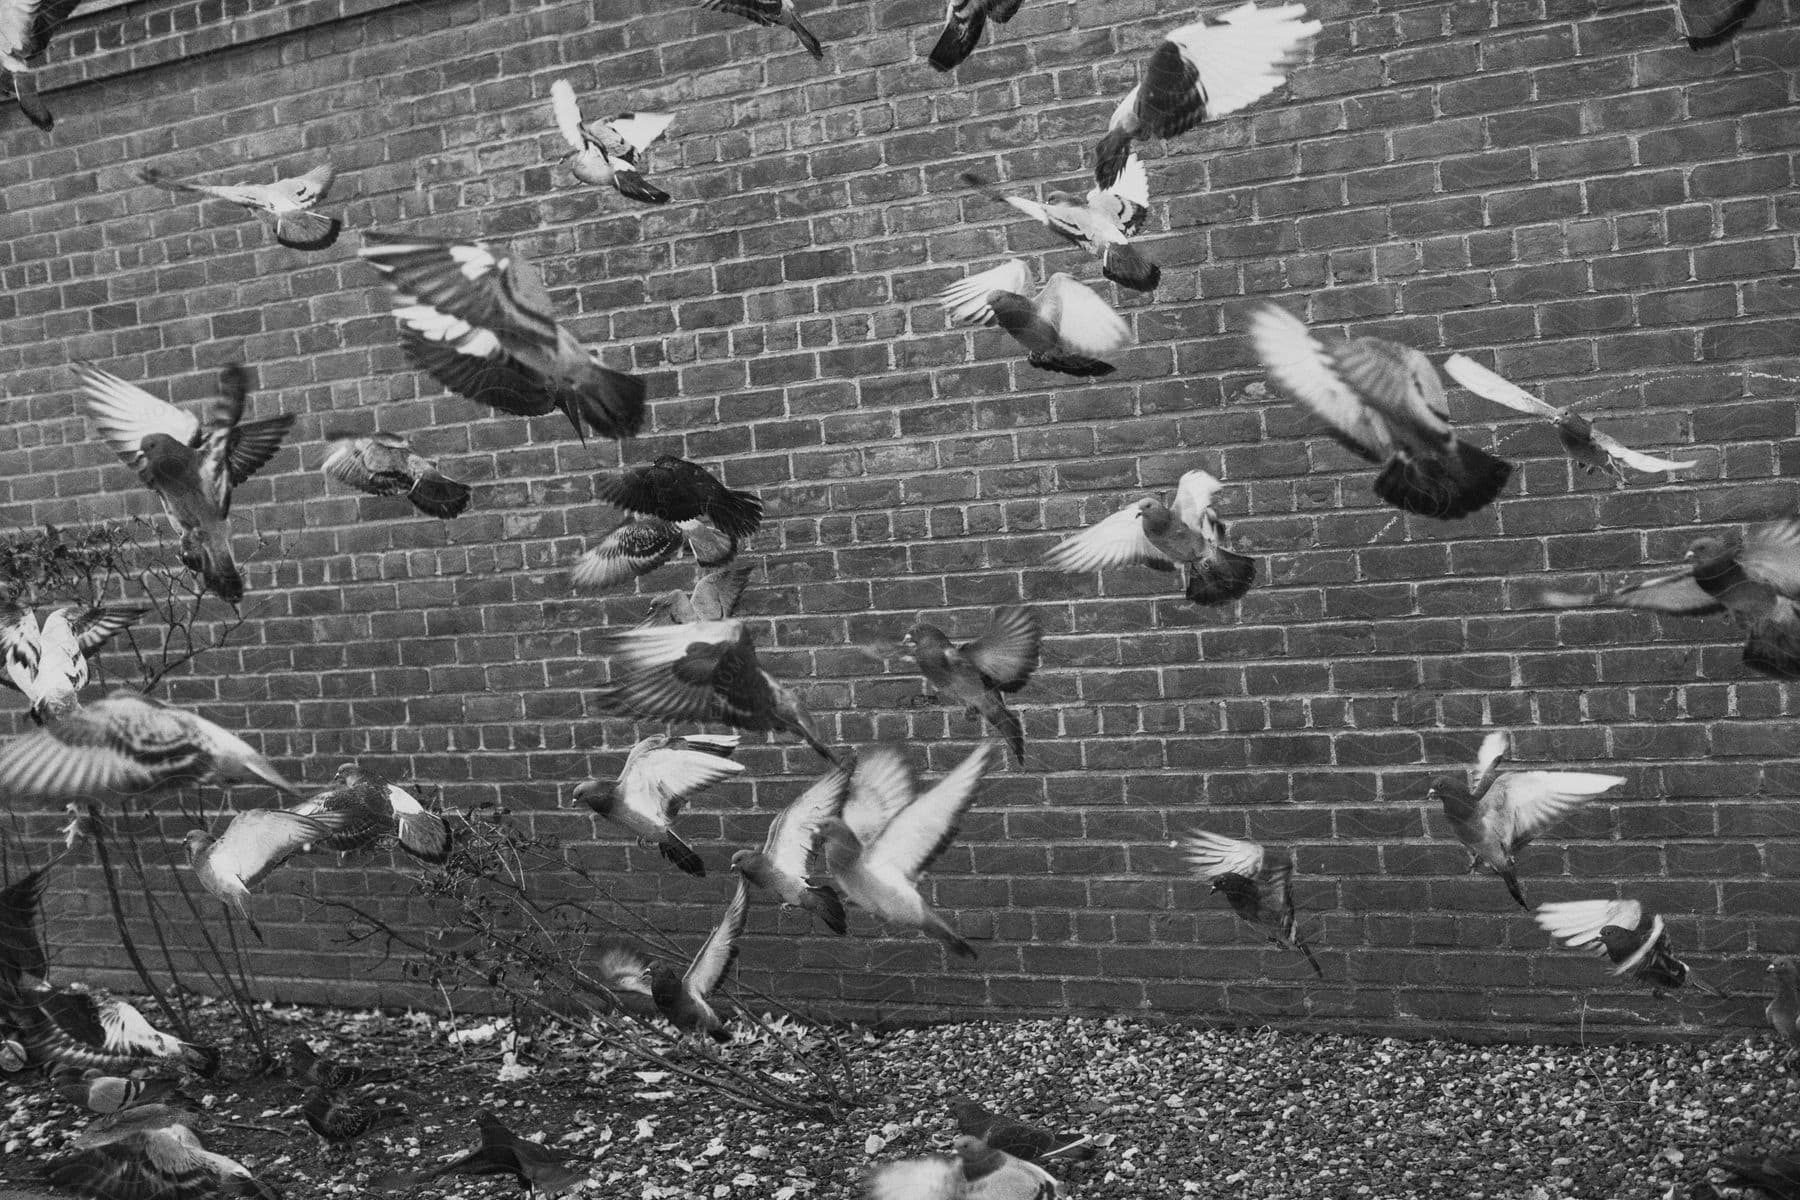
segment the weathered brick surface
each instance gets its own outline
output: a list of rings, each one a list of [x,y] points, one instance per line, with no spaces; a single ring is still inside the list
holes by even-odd
[[[953,78],[925,66],[938,1],[802,0],[830,54],[817,66],[788,37],[663,0],[148,0],[74,22],[43,75],[59,125],[48,139],[0,109],[1,526],[152,513],[154,502],[90,435],[64,362],[80,355],[186,402],[206,396],[219,364],[243,356],[261,380],[256,410],[300,413],[297,443],[238,495],[240,548],[259,536],[246,634],[169,693],[254,737],[294,775],[317,784],[353,754],[459,804],[498,799],[538,830],[569,838],[670,925],[704,928],[728,884],[692,880],[553,804],[571,781],[616,768],[634,727],[593,713],[592,631],[642,613],[642,599],[572,597],[562,568],[611,522],[590,481],[620,450],[568,439],[556,420],[489,419],[405,369],[377,278],[354,259],[354,234],[325,255],[292,254],[224,205],[183,203],[132,178],[148,162],[180,175],[237,166],[256,179],[330,155],[341,171],[332,204],[350,224],[511,238],[537,258],[573,329],[651,381],[654,425],[625,455],[686,452],[768,502],[751,605],[770,655],[840,740],[911,739],[942,770],[979,734],[962,715],[908,704],[919,684],[849,647],[897,635],[921,612],[967,635],[994,603],[1034,602],[1050,628],[1043,670],[1018,700],[1033,747],[1029,770],[998,774],[935,875],[936,898],[984,948],[974,969],[920,939],[808,939],[803,919],[758,907],[743,970],[784,996],[899,1017],[959,1011],[1140,1010],[1369,1029],[1622,1036],[1671,1032],[1698,1011],[1611,986],[1598,963],[1555,951],[1493,879],[1474,877],[1422,792],[1439,765],[1466,762],[1486,724],[1514,727],[1520,758],[1619,771],[1630,782],[1527,852],[1527,886],[1536,900],[1634,894],[1666,913],[1698,969],[1733,989],[1756,988],[1766,955],[1800,950],[1794,703],[1786,686],[1747,674],[1723,623],[1540,608],[1545,583],[1676,560],[1693,531],[1793,510],[1797,317],[1794,85],[1800,38],[1778,0],[1732,46],[1697,55],[1680,43],[1668,4],[1327,2],[1314,58],[1256,110],[1145,151],[1156,199],[1147,248],[1166,268],[1156,297],[1118,296],[1140,340],[1111,380],[1074,384],[1026,368],[999,332],[947,330],[933,292],[1010,252],[1091,278],[1089,264],[957,183],[965,169],[1027,187],[1077,186],[1104,118],[1161,32],[1195,11],[1171,0],[1033,1]],[[1618,488],[1573,472],[1548,429],[1456,394],[1455,417],[1521,466],[1500,504],[1454,525],[1399,517],[1371,496],[1368,471],[1263,392],[1242,330],[1248,303],[1272,296],[1319,323],[1477,355],[1558,404],[1588,402],[1623,439],[1701,462],[1675,480]],[[1236,613],[1196,612],[1149,572],[1063,577],[1039,564],[1058,538],[1198,465],[1225,479],[1222,506],[1265,578]],[[1324,981],[1254,938],[1185,874],[1170,839],[1194,826],[1294,845]],[[666,106],[680,114],[653,170],[675,202],[655,210],[568,185],[546,97],[566,75],[593,113]],[[478,488],[474,509],[450,525],[328,486],[317,471],[326,424],[401,430]],[[403,995],[354,948],[267,899],[268,948],[252,954],[271,991],[294,997]],[[752,739],[747,774],[683,818],[716,869],[817,771],[809,751]],[[55,899],[66,964],[118,966],[87,867]],[[286,879],[401,907],[380,869],[316,867]],[[1705,1026],[1757,1020],[1756,1000],[1706,1011]],[[17,833],[47,837],[53,815],[14,814]]]

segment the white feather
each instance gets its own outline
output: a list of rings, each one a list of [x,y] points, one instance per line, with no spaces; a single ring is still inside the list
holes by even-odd
[[[1030,292],[1032,280],[1030,270],[1022,259],[1012,259],[996,267],[968,277],[946,288],[940,295],[940,303],[955,324],[994,324],[994,314],[987,298],[997,290],[1026,296]]]

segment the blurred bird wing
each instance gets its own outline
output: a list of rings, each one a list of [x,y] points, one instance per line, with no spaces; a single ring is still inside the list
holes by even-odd
[[[1455,354],[1446,359],[1442,365],[1444,372],[1464,388],[1483,398],[1520,412],[1554,421],[1562,417],[1566,410],[1555,407],[1461,354]]]
[[[901,1160],[877,1166],[867,1178],[867,1200],[963,1200],[967,1196],[960,1164],[954,1159],[933,1156]]]
[[[1035,307],[1039,315],[1056,330],[1059,343],[1065,349],[1081,356],[1098,358],[1127,344],[1131,338],[1130,327],[1096,292],[1064,273],[1053,274],[1035,300]]]
[[[70,621],[70,629],[75,636],[82,654],[93,653],[113,637],[151,611],[154,605],[143,600],[94,606],[79,614]],[[4,652],[4,634],[0,632],[0,652]]]
[[[612,129],[628,144],[637,151],[642,152],[663,134],[676,117],[673,113],[661,112],[637,112],[618,115],[609,122]]]
[[[914,880],[946,849],[957,833],[963,816],[974,802],[979,785],[991,762],[993,743],[983,742],[934,786],[897,814],[865,849],[865,861],[881,869],[892,871]]]
[[[746,925],[748,909],[748,884],[740,879],[733,897],[719,923],[702,946],[683,976],[683,987],[692,994],[702,999],[710,995],[727,972],[738,955],[739,941]]]
[[[748,632],[740,621],[730,620],[601,632],[600,653],[616,660],[612,683],[600,693],[608,701],[636,715],[662,720],[705,719],[711,715],[719,698],[714,684],[719,665],[728,658],[740,665]],[[749,650],[749,666],[755,670],[754,649]],[[711,664],[711,670],[696,671],[701,664]]]
[[[1028,296],[1032,285],[1031,271],[1023,259],[1013,259],[986,271],[969,276],[945,289],[940,295],[941,304],[953,323],[991,325],[997,320],[987,297],[998,291]]]
[[[723,619],[732,617],[753,572],[751,566],[736,566],[731,568],[709,572],[698,580],[692,594],[692,603],[703,619]]]
[[[1005,606],[996,611],[995,621],[981,637],[960,647],[961,652],[982,674],[986,683],[1003,691],[1016,691],[1026,683],[1039,664],[1039,655],[1042,638],[1042,624],[1035,610],[1024,606]]]
[[[1367,406],[1339,374],[1333,357],[1300,319],[1281,307],[1270,303],[1256,310],[1250,321],[1251,341],[1271,386],[1323,422],[1336,440],[1371,461],[1381,461],[1391,452],[1394,440],[1384,421]]]
[[[35,51],[36,19],[42,0],[0,0],[0,51],[21,59],[28,57]]]
[[[1698,460],[1672,460],[1649,455],[1626,446],[1615,438],[1596,428],[1591,428],[1588,437],[1605,454],[1640,472],[1651,473],[1688,469],[1698,465]]]
[[[1090,208],[1115,224],[1127,236],[1135,235],[1141,229],[1148,212],[1149,196],[1147,175],[1139,157],[1133,152],[1128,154],[1124,167],[1111,187],[1103,189],[1097,186],[1090,190],[1087,199]]]
[[[1182,839],[1188,861],[1202,878],[1209,880],[1224,875],[1233,874],[1255,880],[1262,873],[1265,857],[1264,849],[1261,844],[1205,831],[1195,831]]]
[[[638,517],[627,520],[579,557],[571,569],[571,583],[582,588],[602,589],[616,586],[644,574],[669,561],[682,547],[684,539],[677,525],[655,517]]]
[[[154,1028],[136,1007],[123,1001],[113,1001],[99,1009],[99,1018],[106,1035],[105,1046],[107,1050],[166,1056],[175,1053],[179,1045],[178,1040]]]
[[[130,467],[141,472],[144,461],[141,446],[144,438],[159,432],[184,445],[192,445],[198,438],[200,429],[198,419],[110,373],[83,362],[71,363],[86,396],[88,411],[108,446]]]
[[[595,972],[609,989],[617,993],[651,996],[653,992],[649,979],[650,964],[644,956],[632,947],[616,943],[606,943],[599,949],[594,968]]]
[[[550,354],[558,348],[560,330],[535,267],[521,254],[479,241],[464,242],[367,231],[359,254],[387,277],[390,287],[409,305],[428,306],[447,316],[493,334],[503,346],[527,342]]]
[[[587,149],[589,139],[584,130],[580,106],[572,87],[565,79],[557,79],[551,83],[551,97],[554,116],[559,131],[564,139],[573,150],[578,152]]]
[[[1450,433],[1441,380],[1427,357],[1412,347],[1378,338],[1356,337],[1339,342],[1328,350],[1338,375],[1367,406],[1377,410],[1390,426],[1402,426],[1435,442]]]
[[[375,473],[369,468],[367,451],[368,446],[367,439],[359,437],[348,437],[331,440],[330,451],[320,467],[328,476],[359,490],[366,490],[375,483]]]
[[[622,791],[627,805],[663,821],[678,814],[684,802],[704,789],[741,773],[746,769],[742,763],[706,752],[659,745],[633,753],[625,768]]]
[[[1105,569],[1128,565],[1153,565],[1166,568],[1173,567],[1173,561],[1150,541],[1144,532],[1142,519],[1146,508],[1157,502],[1145,497],[1110,515],[1088,528],[1067,537],[1046,553],[1045,560],[1048,565],[1070,573]]]
[[[328,160],[300,175],[279,180],[269,188],[276,201],[276,210],[308,209],[325,197],[335,177],[335,169]]]
[[[48,971],[48,957],[46,947],[38,932],[42,900],[51,863],[46,863],[30,873],[7,884],[0,892],[0,997],[14,989],[24,975],[41,979]]]
[[[1572,948],[1583,948],[1599,943],[1601,930],[1611,925],[1635,930],[1643,917],[1641,904],[1634,900],[1586,900],[1548,903],[1539,906],[1535,915],[1540,927]]]
[[[0,609],[0,664],[12,685],[32,700],[41,661],[41,630],[34,611],[10,602]]]
[[[1500,763],[1509,753],[1511,744],[1510,734],[1505,730],[1494,730],[1485,737],[1479,750],[1471,775],[1470,793],[1479,798],[1490,783]]]
[[[1214,497],[1224,488],[1220,480],[1203,470],[1185,472],[1180,478],[1172,511],[1180,522],[1191,529],[1206,533],[1217,519],[1212,507]]]
[[[1304,4],[1271,5],[1260,9],[1252,1],[1219,15],[1216,24],[1197,22],[1179,28],[1166,35],[1197,74],[1207,118],[1239,111],[1285,83],[1285,71],[1309,39],[1321,31],[1321,22],[1305,20]]]
[[[1502,835],[1515,845],[1523,845],[1553,823],[1595,797],[1626,782],[1624,777],[1583,772],[1517,771],[1500,775],[1483,801],[1501,817]]]
[[[88,796],[101,791],[137,792],[161,780],[157,770],[166,760],[197,744],[185,713],[139,698],[108,698],[68,714],[51,725],[15,738],[0,748],[0,790],[47,798]]]
[[[850,777],[847,797],[841,809],[841,820],[865,847],[871,844],[897,815],[913,802],[918,792],[911,767],[898,748],[887,745],[877,745],[859,754]]]
[[[211,869],[242,881],[246,887],[253,887],[304,846],[328,839],[343,822],[335,813],[305,815],[278,809],[254,809],[238,813],[209,850]]]
[[[1543,594],[1543,601],[1551,607],[1563,608],[1584,607],[1620,607],[1644,609],[1682,615],[1698,615],[1725,611],[1726,606],[1701,588],[1694,578],[1691,568],[1684,569],[1630,584],[1610,592],[1592,594],[1550,590]]]
[[[1738,562],[1749,577],[1772,588],[1789,599],[1800,598],[1800,517],[1792,517],[1757,526],[1749,532],[1738,555]]]
[[[765,838],[763,853],[778,872],[796,878],[807,877],[810,862],[819,843],[826,822],[840,815],[846,803],[850,782],[850,773],[841,767],[835,767],[782,810],[771,823]]]

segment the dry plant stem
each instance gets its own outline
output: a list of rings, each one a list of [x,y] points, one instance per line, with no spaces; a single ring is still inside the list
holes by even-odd
[[[184,1040],[191,1040],[191,1032],[183,1016],[170,1002],[152,977],[141,957],[131,935],[121,899],[117,879],[106,844],[106,832],[96,803],[88,802],[87,809],[92,824],[92,839],[105,881],[109,900],[123,949],[139,978],[166,1018]]]

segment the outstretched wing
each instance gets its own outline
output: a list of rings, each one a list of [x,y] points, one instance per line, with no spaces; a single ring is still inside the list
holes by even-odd
[[[939,296],[940,303],[954,324],[994,325],[997,319],[987,298],[996,291],[1024,295],[1029,295],[1032,282],[1031,272],[1023,259],[1012,259],[994,268],[969,276],[945,289]]]
[[[1046,564],[1062,571],[1073,573],[1131,565],[1145,565],[1164,570],[1171,570],[1175,563],[1154,545],[1144,533],[1142,517],[1146,507],[1155,501],[1144,499],[1113,513],[1089,528],[1067,537],[1044,556]]]
[[[1038,314],[1055,329],[1060,347],[1083,357],[1100,358],[1131,341],[1130,328],[1112,307],[1094,291],[1067,274],[1058,273],[1051,276],[1034,303]]]
[[[809,863],[820,840],[826,822],[839,815],[846,803],[851,775],[841,767],[835,767],[782,810],[771,823],[765,838],[763,853],[778,872],[796,878],[804,878],[808,873]]]
[[[1517,771],[1499,776],[1483,801],[1499,814],[1506,827],[1500,831],[1516,845],[1526,844],[1549,826],[1593,798],[1626,782],[1625,777],[1585,772]]]
[[[1259,843],[1204,831],[1196,831],[1181,840],[1188,861],[1202,878],[1209,880],[1228,874],[1255,880],[1262,872],[1265,855],[1264,849]]]
[[[981,637],[960,647],[961,652],[982,674],[988,684],[1006,692],[1016,691],[1024,686],[1039,664],[1042,624],[1035,610],[1024,606],[1004,606],[996,611],[994,622]]]
[[[933,787],[896,815],[865,850],[865,859],[913,879],[929,867],[957,835],[962,817],[973,804],[979,784],[990,764],[994,743],[984,742]]]
[[[1541,928],[1573,949],[1599,945],[1601,931],[1609,925],[1627,929],[1636,929],[1643,916],[1641,904],[1634,900],[1588,900],[1546,903],[1538,907],[1535,917]]]
[[[746,924],[748,909],[748,884],[740,879],[733,897],[720,921],[701,948],[683,976],[684,987],[697,996],[704,998],[710,994],[730,968],[738,953],[738,944]]]
[[[81,361],[71,363],[86,396],[88,410],[104,440],[126,465],[141,472],[144,462],[141,445],[145,437],[158,433],[166,435],[184,445],[193,445],[199,434],[199,422],[195,417],[108,372]]]

